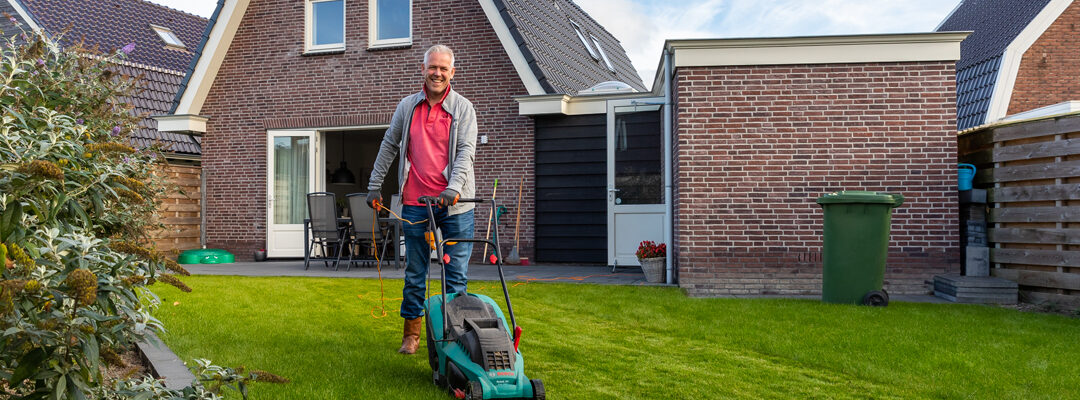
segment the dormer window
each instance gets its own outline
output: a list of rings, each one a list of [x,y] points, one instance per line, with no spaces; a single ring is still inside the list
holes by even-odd
[[[345,49],[345,0],[307,0],[306,5],[306,52],[314,52],[337,51]]]
[[[614,72],[616,71],[612,64],[603,48],[595,36],[590,36],[595,47],[602,57],[604,63],[609,71]]]
[[[571,19],[571,23],[574,29],[577,36],[582,43],[585,47],[590,55],[594,60],[598,60],[599,57],[595,50],[594,51],[586,38],[583,33],[581,26],[572,20]]]
[[[369,48],[408,46],[412,44],[411,35],[411,10],[412,0],[369,0]]]
[[[186,47],[178,37],[171,29],[165,27],[154,25],[150,25],[159,36],[166,44],[167,46],[182,49]]]

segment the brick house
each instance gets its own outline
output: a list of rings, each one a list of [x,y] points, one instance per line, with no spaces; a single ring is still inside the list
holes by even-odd
[[[157,249],[164,251],[181,250],[199,247],[200,146],[198,138],[191,135],[157,131],[157,122],[148,116],[168,112],[194,54],[192,50],[198,45],[200,36],[208,21],[204,18],[142,0],[0,0],[0,11],[12,16],[25,29],[42,30],[53,36],[63,34],[61,44],[68,44],[82,40],[87,47],[109,52],[134,42],[137,46],[116,69],[120,74],[142,77],[142,87],[130,98],[121,100],[134,106],[132,113],[143,116],[136,131],[132,132],[132,144],[139,148],[155,144],[162,145],[167,164],[161,171],[179,190],[168,194],[158,215],[166,230],[152,233]],[[20,29],[12,21],[5,18],[0,26],[5,35],[12,35]]]
[[[637,268],[633,254],[642,239],[672,243],[667,278],[693,295],[808,294],[820,291],[822,214],[815,198],[831,191],[856,189],[900,192],[909,200],[895,212],[886,288],[895,293],[926,293],[923,282],[938,273],[958,270],[959,260],[955,174],[955,65],[966,32],[755,39],[669,40],[663,50],[664,60],[651,88],[642,87],[615,41],[571,3],[483,0],[449,2],[446,13],[474,33],[446,39],[426,30],[421,11],[413,13],[411,44],[388,48],[373,47],[370,30],[347,28],[370,20],[363,3],[347,13],[344,50],[306,55],[302,21],[304,4],[278,5],[268,2],[225,1],[200,60],[174,114],[158,119],[172,130],[202,132],[208,180],[207,229],[210,245],[244,252],[273,243],[266,204],[274,206],[266,157],[271,142],[284,147],[322,141],[329,151],[309,151],[315,167],[299,193],[333,187],[325,183],[339,159],[340,130],[372,131],[354,134],[359,144],[345,142],[345,154],[364,154],[363,147],[375,147],[397,98],[416,90],[414,66],[426,46],[445,40],[460,53],[456,88],[472,98],[483,118],[477,159],[480,195],[489,195],[491,179],[501,177],[500,200],[513,204],[517,180],[524,176],[522,236],[525,254],[540,262],[590,262]],[[346,160],[350,168],[369,167],[373,152]],[[354,93],[367,91],[379,95],[363,102]],[[299,70],[307,77],[302,82],[287,77]],[[323,87],[330,81],[347,88]]]
[[[220,3],[211,20],[216,21],[171,116],[158,118],[170,131],[201,133],[206,190],[206,245],[230,250],[241,259],[250,258],[253,250],[266,248],[271,258],[296,257],[302,254],[302,220],[306,214],[305,192],[330,191],[342,195],[366,191],[367,178],[394,107],[401,98],[420,89],[420,65],[424,51],[433,44],[448,44],[457,54],[454,88],[476,105],[480,137],[476,157],[477,192],[490,197],[495,178],[502,182],[499,201],[516,207],[517,187],[523,181],[521,232],[522,256],[533,257],[534,241],[533,120],[518,114],[513,95],[574,94],[606,81],[621,81],[632,90],[646,90],[618,41],[571,1],[497,0],[459,0],[434,3],[421,0],[383,5],[376,1],[309,0],[305,1],[229,0]],[[502,243],[512,243],[514,222],[504,217]],[[397,176],[388,177],[384,189],[387,199],[395,188]],[[483,226],[488,213],[478,210],[477,226]]]
[[[1075,102],[1080,92],[1080,57],[1075,50],[1080,44],[1077,25],[1080,21],[1080,4],[1070,0],[1005,0],[979,1],[965,0],[937,27],[938,31],[973,31],[972,35],[962,43],[962,57],[957,63],[958,106],[957,127],[963,130],[1006,119],[1020,119],[1065,112],[1080,111],[1080,103]]]

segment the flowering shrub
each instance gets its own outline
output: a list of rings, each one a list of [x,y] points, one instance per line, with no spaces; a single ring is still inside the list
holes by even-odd
[[[657,244],[651,241],[642,241],[639,246],[635,254],[639,260],[641,259],[661,257],[666,257],[666,245],[662,243],[661,244]]]
[[[139,120],[121,100],[136,90],[136,78],[114,74],[112,67],[133,45],[109,55],[90,54],[76,46],[61,49],[57,42],[40,34],[21,34],[3,44],[0,64],[0,292],[0,398],[101,399],[155,398],[216,399],[215,392],[200,385],[180,391],[170,390],[147,376],[106,382],[102,372],[102,363],[123,364],[117,353],[153,331],[162,332],[162,324],[149,313],[159,302],[145,286],[158,281],[186,289],[176,275],[189,275],[181,266],[148,246],[148,231],[156,227],[153,216],[165,187],[154,171],[163,159],[156,148],[133,149],[128,138]],[[258,375],[223,369],[230,374],[229,384],[258,380]],[[196,372],[205,380],[211,367],[202,365]]]

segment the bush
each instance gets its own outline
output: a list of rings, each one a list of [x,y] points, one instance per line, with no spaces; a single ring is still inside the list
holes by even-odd
[[[106,382],[102,374],[102,362],[122,363],[116,353],[163,327],[150,313],[159,301],[144,287],[157,281],[187,288],[175,275],[188,275],[181,266],[150,247],[147,232],[155,226],[153,215],[165,186],[153,172],[164,159],[157,148],[132,148],[128,137],[139,120],[121,100],[136,90],[137,78],[115,74],[115,65],[134,45],[106,55],[93,53],[76,45],[61,48],[57,42],[42,35],[22,33],[6,41],[0,61],[0,269],[0,378],[8,395],[24,398],[76,399],[89,398],[216,398],[215,394],[199,385],[178,392],[165,389],[160,382],[146,376]],[[231,384],[256,380],[257,376],[204,364],[197,371],[201,379],[221,381],[213,368],[232,373]]]

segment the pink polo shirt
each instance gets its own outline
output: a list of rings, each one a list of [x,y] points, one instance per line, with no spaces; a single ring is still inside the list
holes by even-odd
[[[402,204],[416,206],[423,205],[416,200],[422,196],[437,196],[446,189],[448,182],[443,173],[449,162],[449,128],[452,116],[442,108],[442,104],[450,90],[449,86],[439,101],[433,108],[426,99],[415,108],[410,126],[407,156],[410,163],[410,169],[402,191]]]

